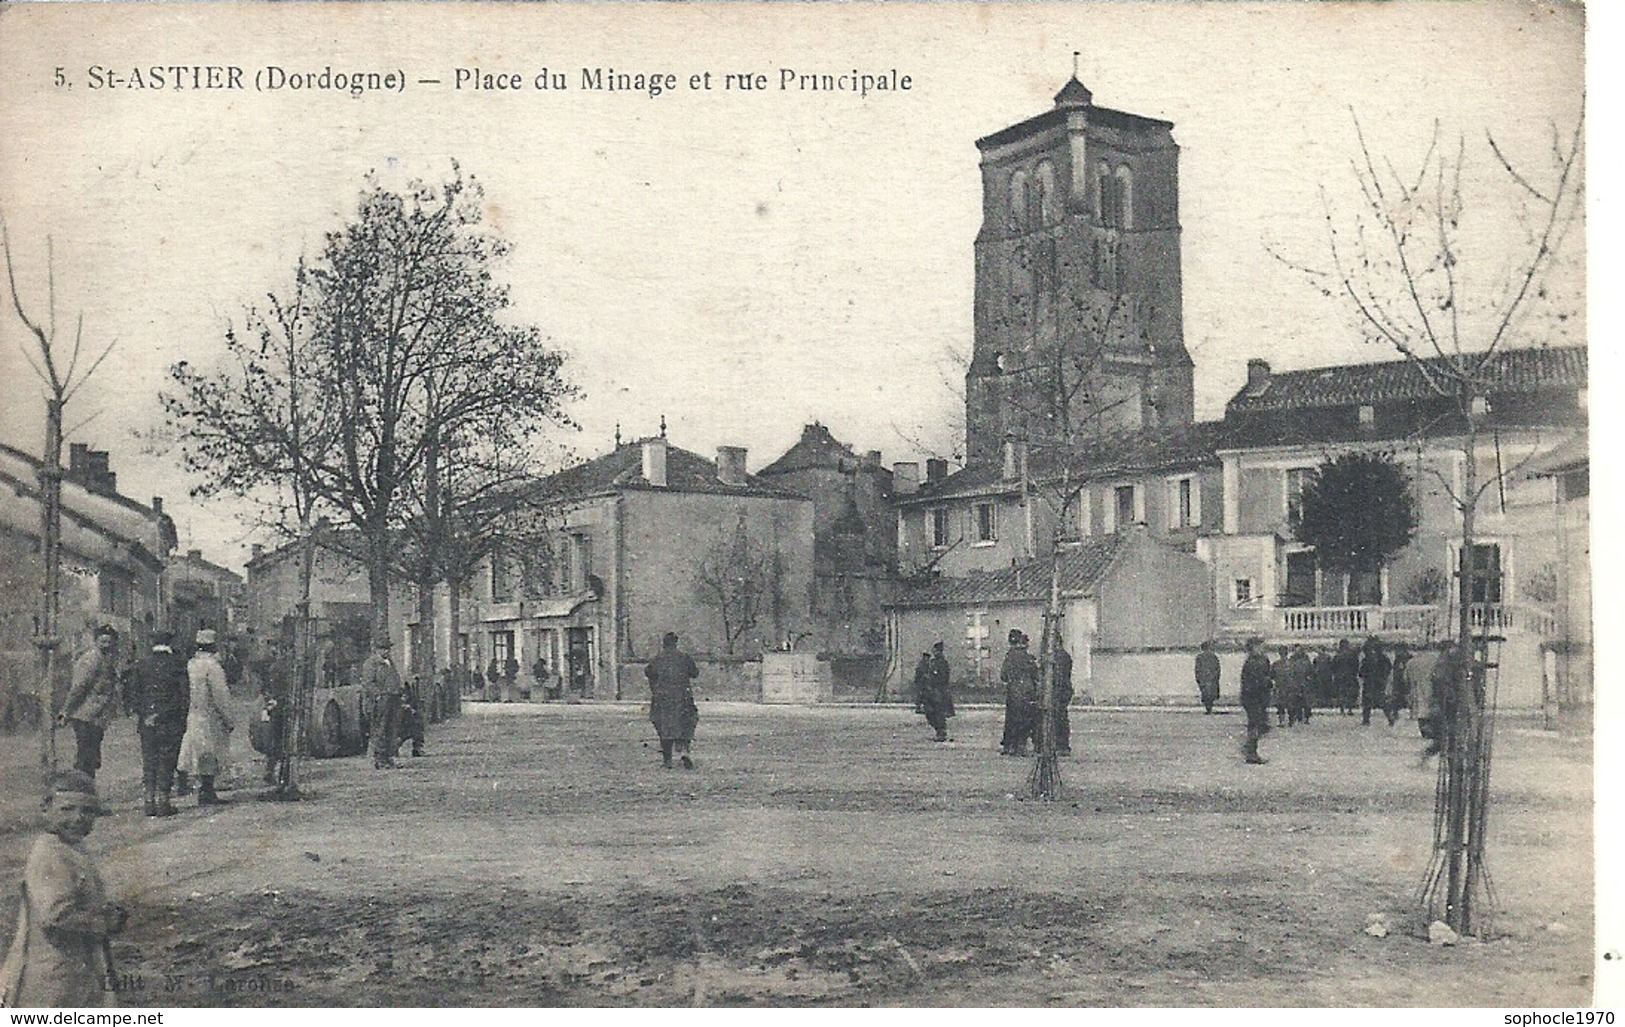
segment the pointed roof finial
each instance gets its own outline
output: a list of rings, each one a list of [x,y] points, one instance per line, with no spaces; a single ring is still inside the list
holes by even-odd
[[[660,417],[660,436],[663,440],[667,435],[667,425],[665,417],[663,413]]]
[[[1073,77],[1074,79],[1078,78],[1079,72],[1079,60],[1082,52],[1074,50],[1073,53]]]
[[[620,423],[616,421],[614,432],[614,444],[617,449],[621,447],[622,443],[622,436]]]

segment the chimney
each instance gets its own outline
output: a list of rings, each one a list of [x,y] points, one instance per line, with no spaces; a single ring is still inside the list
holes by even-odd
[[[69,473],[76,477],[84,474],[88,469],[88,443],[70,443],[70,450]]]
[[[163,504],[163,498],[159,496],[152,497],[151,507],[154,514],[160,516],[164,513]]]
[[[190,561],[202,561],[202,553],[201,549],[190,549],[187,553],[187,559]]]
[[[894,462],[893,469],[893,489],[896,496],[912,495],[918,491],[920,486],[920,468],[918,462]]]
[[[1027,452],[1025,443],[1007,437],[1003,444],[1003,481],[1017,481],[1023,477],[1026,469]]]
[[[251,547],[251,560],[257,560],[263,556],[264,552],[264,545],[259,543],[254,543]]]
[[[880,450],[869,450],[864,453],[862,460],[865,467],[878,469],[882,467],[882,454]]]
[[[642,468],[643,476],[650,485],[657,487],[667,487],[667,439],[663,436],[647,439],[642,442]]]
[[[946,459],[938,458],[928,458],[926,462],[926,484],[934,484],[946,478],[948,463]]]
[[[1247,386],[1250,391],[1258,391],[1268,384],[1271,376],[1271,366],[1266,360],[1259,358],[1248,359],[1247,367],[1248,371]]]
[[[746,484],[746,448],[733,446],[718,446],[716,464],[718,481],[724,484],[734,486],[742,486]]]

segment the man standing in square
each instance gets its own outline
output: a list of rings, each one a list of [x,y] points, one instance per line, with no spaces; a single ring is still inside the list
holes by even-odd
[[[95,632],[95,648],[75,661],[72,672],[71,685],[57,718],[58,726],[72,726],[76,744],[75,769],[93,777],[101,765],[101,749],[105,729],[115,716],[120,698],[115,652],[118,634],[112,626],[104,625]]]

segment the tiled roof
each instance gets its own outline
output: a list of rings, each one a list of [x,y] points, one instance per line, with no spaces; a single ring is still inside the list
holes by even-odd
[[[1407,360],[1367,364],[1345,365],[1272,373],[1263,387],[1244,386],[1226,406],[1229,413],[1366,405],[1434,397],[1422,369]],[[1491,393],[1525,393],[1552,387],[1585,388],[1587,381],[1587,349],[1583,346],[1506,349],[1492,356],[1483,376]],[[1433,357],[1421,362],[1430,367],[1446,367],[1446,357]]]
[[[1170,427],[1117,432],[1084,440],[1073,446],[1069,463],[1073,479],[1081,481],[1218,465],[1217,451],[1226,443],[1232,428],[1223,422],[1213,421]],[[933,484],[923,485],[919,492],[900,500],[909,503],[1003,493],[1020,489],[1018,483],[1004,480],[1002,460],[973,464]],[[1029,475],[1037,481],[1051,481],[1060,475],[1055,456],[1032,452],[1029,457]]]
[[[839,442],[822,423],[815,422],[805,426],[799,440],[779,458],[757,472],[757,476],[770,476],[808,469],[842,469],[854,465],[859,459],[849,443]]]
[[[713,493],[800,499],[800,494],[771,485],[754,475],[746,475],[744,485],[729,485],[718,480],[716,463],[690,451],[668,444],[666,464],[667,484],[662,487],[652,486],[643,476],[642,439],[621,444],[611,452],[539,479],[534,486],[539,492],[554,498],[580,497],[622,490],[651,490],[668,492]]]
[[[940,577],[904,584],[888,606],[952,606],[965,604],[1047,600],[1050,587],[1050,562],[1045,558],[1002,570],[957,577]],[[1060,588],[1063,595],[1089,595],[1131,537],[1127,533],[1084,539],[1075,549],[1063,554],[1060,564]]]

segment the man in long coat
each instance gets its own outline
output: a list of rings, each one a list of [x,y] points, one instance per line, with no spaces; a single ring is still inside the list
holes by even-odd
[[[188,717],[190,686],[187,664],[173,648],[174,634],[171,630],[155,631],[151,650],[134,669],[131,676],[131,711],[137,718],[138,735],[141,743],[145,814],[150,817],[171,815],[175,813],[170,797]]]
[[[1372,708],[1382,708],[1392,665],[1379,640],[1373,635],[1366,640],[1360,664],[1360,678],[1361,682],[1360,701],[1363,726],[1370,726]]]
[[[1220,693],[1221,668],[1219,659],[1214,651],[1214,645],[1210,639],[1201,643],[1200,650],[1195,659],[1194,674],[1200,697],[1206,714],[1211,714],[1215,703]]]
[[[1001,667],[1001,680],[1006,686],[1006,710],[1001,752],[1006,755],[1027,755],[1039,715],[1038,670],[1036,662],[1028,650],[1028,637],[1020,630],[1012,629],[1008,636],[1009,649]]]
[[[394,756],[398,743],[396,739],[402,683],[391,657],[392,641],[387,634],[380,632],[374,638],[371,652],[363,662],[359,675],[362,694],[368,702],[371,749],[375,769],[390,769],[395,767]]]
[[[943,643],[936,642],[931,653],[924,658],[924,686],[920,692],[920,709],[935,732],[935,742],[948,742],[947,719],[956,715],[951,693],[950,668],[943,654]]]
[[[1071,680],[1073,662],[1069,652],[1057,640],[1055,653],[1054,676],[1054,705],[1052,711],[1056,755],[1071,755],[1070,737],[1069,704],[1075,694]]]
[[[679,755],[683,769],[694,769],[690,751],[698,716],[692,685],[699,672],[692,658],[678,649],[678,635],[668,632],[662,638],[662,650],[645,668],[651,691],[650,716],[660,740],[663,766],[671,768],[674,751]]]
[[[1241,671],[1240,701],[1247,716],[1247,725],[1244,745],[1245,761],[1250,764],[1263,764],[1267,762],[1258,752],[1259,741],[1269,730],[1268,709],[1272,680],[1270,662],[1265,652],[1263,639],[1255,636],[1249,639],[1247,645],[1248,654]]]
[[[190,693],[186,731],[180,748],[179,769],[198,778],[198,805],[214,805],[223,803],[214,790],[215,779],[228,769],[230,736],[235,727],[228,708],[230,702],[225,671],[216,654],[216,632],[205,628],[196,635],[196,651],[187,665]]]
[[[75,769],[94,777],[101,764],[101,750],[105,729],[117,714],[120,694],[115,652],[118,636],[114,628],[104,625],[95,631],[95,648],[77,659],[72,668],[71,685],[57,717],[57,725],[72,727],[76,742]]]
[[[99,807],[93,778],[77,770],[57,776],[45,809],[46,829],[35,842],[25,865],[18,925],[0,974],[0,1007],[104,1007],[114,1004],[108,938],[122,930],[128,917],[123,907],[108,901],[99,870],[80,844],[94,826]]]

